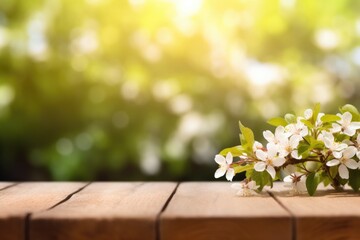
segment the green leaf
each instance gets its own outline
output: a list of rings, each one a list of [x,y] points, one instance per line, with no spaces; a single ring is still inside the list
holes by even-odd
[[[312,129],[314,126],[310,121],[303,119],[300,121],[303,123],[308,127]]]
[[[319,183],[318,178],[314,172],[312,173],[311,173],[307,176],[306,181],[306,187],[309,195],[312,196],[313,196],[316,190]]]
[[[324,186],[326,187],[327,186],[331,184],[332,182],[331,178],[330,177],[325,174],[327,173],[324,173],[322,177],[323,181],[322,181]]]
[[[231,153],[235,158],[235,156],[239,156],[243,155],[246,151],[243,146],[239,145],[237,146],[236,146],[229,148],[224,149],[218,154],[225,156],[228,152],[232,152]]]
[[[242,133],[240,137],[242,146],[247,150],[247,151],[252,152],[252,148],[255,140],[254,141],[254,136],[253,131],[249,128],[245,127],[239,120],[239,125],[241,133]]]
[[[240,141],[241,145],[245,145],[244,146],[246,145],[246,141],[244,136],[242,136],[244,135],[240,133],[239,136]]]
[[[343,179],[340,177],[337,178],[337,179],[341,186],[342,185],[343,187],[347,182],[348,184],[348,179]]]
[[[319,113],[320,113],[320,109],[321,107],[320,103],[319,103],[315,104],[315,105],[313,109],[312,123],[315,124],[316,121]]]
[[[311,149],[321,149],[325,147],[324,142],[322,141],[317,140],[312,136],[306,136],[303,138],[307,145],[308,144],[309,144]]]
[[[359,113],[358,109],[354,106],[350,104],[347,104],[343,106],[340,109],[341,113],[349,112],[352,113],[359,114]]]
[[[360,185],[360,171],[359,169],[353,170],[354,169],[349,169],[349,181],[348,183],[355,192],[359,191]]]
[[[291,123],[296,123],[297,121],[296,116],[293,114],[287,113],[289,114],[285,114],[285,118],[286,122],[290,124]]]
[[[325,123],[329,122],[333,122],[337,121],[341,119],[342,118],[336,115],[329,114],[325,114],[322,118],[321,116],[321,121]]]
[[[298,146],[298,155],[300,156],[302,155],[309,150],[310,146],[308,143],[304,142],[300,142],[300,144]]]
[[[246,179],[250,179],[254,171],[254,169],[252,168],[248,170],[247,170],[245,175]]]
[[[315,140],[311,141],[311,148],[316,149],[323,149],[325,147],[324,142],[317,140],[313,139]]]
[[[234,169],[236,174],[239,173],[250,170],[251,169],[253,169],[253,164],[249,164],[242,166],[243,165],[235,166]]]
[[[312,145],[311,144],[313,137],[309,135],[304,137],[303,138],[304,140],[308,145]]]
[[[338,173],[338,166],[334,166],[329,168],[330,177],[334,179]]]
[[[254,170],[251,176],[251,179],[255,181],[258,186],[259,184],[259,189],[260,191],[264,188],[263,187],[267,185],[272,186],[272,179],[270,175],[267,171],[259,172],[258,172]]]
[[[340,112],[342,113],[349,112],[351,113],[353,117],[352,121],[359,121],[360,119],[360,114],[357,108],[354,106],[350,104],[348,104],[344,105],[344,106],[340,108]]]
[[[342,142],[346,139],[349,139],[349,136],[344,134],[338,133],[334,135],[336,141],[338,142]]]
[[[273,126],[286,126],[287,124],[286,120],[284,118],[280,117],[275,117],[277,118],[273,118],[267,121],[267,123]]]

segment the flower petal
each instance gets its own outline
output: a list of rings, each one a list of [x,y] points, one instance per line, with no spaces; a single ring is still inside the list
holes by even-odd
[[[301,156],[298,155],[298,150],[294,150],[291,152],[291,156],[296,159],[301,159]]]
[[[357,158],[360,159],[360,152],[359,150],[356,154]]]
[[[255,141],[253,145],[253,150],[254,152],[259,149],[263,148],[263,146],[260,142],[256,141]]]
[[[342,152],[335,151],[334,150],[333,155],[335,158],[340,159],[342,156]]]
[[[267,166],[266,171],[270,174],[273,179],[275,178],[276,172],[274,168],[275,167],[269,166]]]
[[[337,145],[335,149],[336,151],[340,151],[343,150],[349,146],[345,143],[341,143]]]
[[[320,119],[326,114],[324,113],[319,113],[317,117],[316,123],[318,127],[320,124],[322,124],[322,120]]]
[[[261,150],[256,150],[256,157],[261,160],[264,161],[267,159],[267,153]]]
[[[286,161],[285,158],[281,157],[276,157],[278,158],[274,158],[272,162],[273,162],[273,165],[277,167],[282,166],[285,162]]]
[[[293,179],[291,175],[286,176],[283,180],[283,181],[287,183],[292,183],[293,181]]]
[[[360,122],[351,122],[349,126],[350,128],[355,129],[355,130],[360,129]]]
[[[333,143],[334,143],[332,140],[327,137],[323,137],[325,138],[323,140],[326,147],[331,149],[333,147]]]
[[[312,109],[307,109],[304,111],[304,115],[305,119],[309,119],[313,116],[313,112]]]
[[[267,130],[263,132],[263,135],[265,139],[269,142],[273,142],[275,137],[273,133],[271,131]]]
[[[349,127],[346,127],[344,130],[344,134],[348,135],[349,136],[353,136],[356,132],[356,130]]]
[[[215,162],[219,164],[221,166],[226,165],[226,162],[225,157],[223,157],[223,156],[219,154],[215,156]]]
[[[342,131],[341,130],[341,126],[338,124],[334,123],[333,122],[331,131],[335,133],[338,132]]]
[[[325,164],[330,167],[332,166],[335,166],[340,164],[340,161],[338,159],[334,159],[329,161]]]
[[[277,137],[283,135],[285,132],[285,128],[282,126],[278,126],[275,130],[275,136]]]
[[[291,137],[290,138],[289,142],[292,149],[298,148],[297,147],[299,143],[302,139],[302,137],[298,135],[294,135]]]
[[[344,163],[346,166],[347,167],[351,169],[357,169],[359,165],[358,166],[358,162],[357,162],[353,159],[347,159]]]
[[[344,179],[348,179],[349,177],[349,172],[346,166],[342,164],[339,166],[339,173],[340,177]]]
[[[350,112],[345,112],[342,116],[343,125],[347,125],[350,124],[351,120],[352,120],[352,116]]]
[[[303,137],[308,135],[309,131],[307,127],[306,126],[301,130],[300,135],[300,136],[304,136]]]
[[[233,157],[231,153],[232,152],[228,152],[226,156],[226,162],[229,166],[233,161]]]
[[[277,154],[278,152],[278,146],[276,144],[272,143],[268,143],[267,146],[267,155],[269,159],[270,159],[274,158]]]
[[[343,157],[346,159],[352,158],[355,154],[356,154],[357,150],[354,146],[351,146],[347,148],[342,152]]]
[[[254,169],[259,172],[263,172],[265,170],[266,166],[265,162],[258,162],[254,165]]]
[[[217,169],[214,175],[215,178],[219,178],[223,176],[224,175],[225,175],[227,169],[225,167],[221,167]]]
[[[235,172],[233,168],[229,168],[227,171],[226,175],[226,179],[229,181],[233,181],[232,180],[235,175]]]

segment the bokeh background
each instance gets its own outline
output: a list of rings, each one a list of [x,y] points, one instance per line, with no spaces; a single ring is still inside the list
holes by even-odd
[[[323,111],[335,112],[345,102],[360,106],[360,1],[352,0],[331,1],[295,0],[227,0],[223,1],[177,0],[0,0],[0,180],[211,180],[217,167],[213,160],[215,154],[224,148],[238,144],[238,119],[253,129],[258,139],[262,139],[261,132],[271,127],[265,123],[266,119],[292,111],[299,113],[319,101]]]

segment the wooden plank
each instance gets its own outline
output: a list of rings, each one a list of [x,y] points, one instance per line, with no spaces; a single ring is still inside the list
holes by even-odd
[[[0,191],[3,190],[3,189],[15,184],[16,183],[8,182],[0,182]]]
[[[30,240],[61,239],[73,240],[92,239],[100,240],[117,239],[141,239],[143,240],[156,238],[156,223],[158,215],[175,188],[176,183],[143,183],[139,182],[127,183],[94,183],[89,186],[78,194],[74,195],[70,200],[49,211],[36,214],[31,220],[30,229]]]
[[[238,197],[228,183],[218,182],[207,183],[193,182],[180,184],[174,196],[165,211],[161,214],[160,229],[160,235],[162,240],[171,240],[183,239],[200,240],[207,239],[211,240],[228,239],[240,239],[244,240],[249,239],[253,240],[260,239],[275,240],[291,239],[291,216],[270,196],[266,192],[262,195],[249,197]]]
[[[0,191],[0,240],[21,240],[25,239],[25,221],[26,215],[31,213],[45,210],[61,201],[72,193],[85,185],[84,183],[63,183],[59,182],[55,183],[35,182],[37,183],[22,183]]]
[[[278,201],[291,212],[295,219],[296,239],[300,240],[313,239],[315,235],[317,240],[348,239],[359,239],[360,233],[360,194],[347,190],[339,192],[322,187],[312,198],[307,195],[290,196],[280,183],[275,185],[271,191]]]

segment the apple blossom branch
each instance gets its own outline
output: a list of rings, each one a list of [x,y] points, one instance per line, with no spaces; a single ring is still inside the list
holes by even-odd
[[[273,181],[280,180],[285,182],[292,192],[299,193],[306,191],[312,196],[321,182],[324,186],[331,185],[337,190],[348,184],[357,192],[360,187],[360,133],[360,114],[356,107],[350,104],[344,105],[336,115],[321,113],[319,103],[311,109],[306,109],[301,117],[289,113],[282,117],[270,119],[268,123],[276,127],[274,132],[267,130],[262,133],[266,141],[264,145],[254,139],[254,135],[251,129],[246,127],[240,122],[240,145],[225,149],[215,156],[215,161],[219,166],[215,173],[215,179],[225,175],[228,181],[232,181],[236,174],[245,172],[246,179],[235,186],[239,195],[249,196],[261,191],[266,186],[272,186]]]

